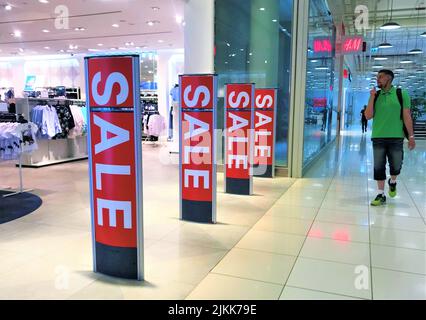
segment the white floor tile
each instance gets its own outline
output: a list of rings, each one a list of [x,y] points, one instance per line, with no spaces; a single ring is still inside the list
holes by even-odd
[[[307,238],[300,253],[301,257],[323,260],[360,265],[370,265],[370,249],[367,243],[354,242],[315,238]]]
[[[372,272],[373,274],[373,296],[375,300],[426,300],[426,276],[416,274],[399,272],[387,270],[373,268]]]
[[[421,232],[416,232],[400,230],[371,227],[370,230],[371,243],[374,244],[390,246],[405,248],[410,249],[426,250],[426,234]]]
[[[351,241],[362,242],[369,243],[369,227],[365,226],[361,226],[346,224],[331,223],[318,221],[315,221],[312,226],[308,234],[308,237],[323,238],[345,241]]]
[[[370,213],[370,222],[371,226],[390,229],[396,229],[401,230],[421,232],[426,233],[426,226],[422,218],[405,217],[393,216],[387,216],[382,214],[378,214]]]
[[[373,267],[387,269],[397,271],[414,273],[426,275],[426,251],[409,249],[392,247],[383,246],[377,245],[371,245],[371,255],[372,263]]]
[[[356,273],[357,269],[356,265],[343,264],[334,262],[329,262],[303,258],[299,258],[296,263],[286,285],[301,288],[327,292],[329,293],[367,299],[371,299],[371,289],[364,289],[364,286],[357,286],[357,278],[360,274]],[[369,274],[367,274],[365,278],[369,279]]]
[[[273,253],[297,256],[299,253],[304,241],[305,241],[305,236],[298,235],[264,231],[251,230],[244,236],[236,246],[237,248],[248,249]]]
[[[293,206],[284,204],[275,204],[272,208],[267,211],[266,215],[269,215],[281,217],[293,218],[309,220],[313,220],[318,212],[318,208],[312,207]]]
[[[191,293],[187,298],[189,300],[277,300],[279,297],[282,289],[281,285],[272,284],[263,282],[238,278],[216,274],[209,274]]]
[[[297,288],[289,286],[286,286],[283,291],[280,297],[280,300],[361,300],[361,299],[353,297],[332,294],[324,292],[305,289]]]
[[[214,273],[223,274],[236,277],[284,285],[296,259],[295,257],[251,250],[243,249],[232,249],[220,262],[212,271]]]
[[[311,220],[288,218],[280,217],[276,216],[266,215],[252,228],[256,230],[287,233],[300,235],[305,236],[308,232],[312,222]]]
[[[325,209],[320,209],[316,218],[317,221],[336,223],[347,224],[351,224],[365,226],[369,226],[368,213],[358,212],[354,212],[338,210],[337,211]]]

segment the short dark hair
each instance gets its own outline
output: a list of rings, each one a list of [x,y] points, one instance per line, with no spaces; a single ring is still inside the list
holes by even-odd
[[[378,72],[379,73],[383,73],[387,75],[391,76],[392,80],[393,80],[395,76],[394,77],[394,73],[390,70],[386,69],[383,69]]]

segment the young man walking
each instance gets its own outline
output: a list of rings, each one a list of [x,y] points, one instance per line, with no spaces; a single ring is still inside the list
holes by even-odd
[[[365,111],[367,107],[367,105],[365,105],[363,109],[361,111],[361,117],[362,129],[362,133],[366,133],[367,131],[368,120],[367,119],[365,116]]]
[[[400,173],[402,166],[403,158],[404,124],[408,132],[408,148],[412,151],[416,146],[413,131],[413,127],[410,109],[411,105],[409,94],[404,90],[400,90],[400,98],[397,89],[392,84],[394,77],[394,73],[389,70],[380,70],[377,76],[377,85],[380,89],[377,93],[374,87],[370,92],[370,97],[365,114],[367,120],[373,119],[372,133],[372,137],[374,160],[374,178],[377,182],[378,189],[378,193],[376,197],[371,203],[372,207],[386,204],[386,197],[384,193],[386,178],[386,162],[389,162],[391,178],[388,180],[389,190],[389,196],[393,198],[396,196],[397,177]],[[401,108],[403,109],[401,118]]]

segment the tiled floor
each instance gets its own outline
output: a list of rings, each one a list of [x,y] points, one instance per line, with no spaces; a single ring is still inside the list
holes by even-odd
[[[419,142],[416,151],[406,153],[403,171],[398,187],[398,195],[394,200],[389,198],[386,207],[371,208],[368,203],[375,194],[376,186],[372,178],[372,156],[370,140],[348,131],[342,138],[340,150],[334,145],[303,179],[254,179],[254,197],[242,197],[223,193],[223,174],[218,175],[218,224],[212,225],[183,222],[178,219],[178,166],[171,163],[166,149],[144,145],[144,194],[145,282],[140,282],[117,279],[93,273],[87,166],[86,161],[24,171],[24,182],[43,198],[43,206],[34,213],[20,219],[0,226],[0,299],[209,299],[426,299],[426,158],[426,141]],[[0,185],[16,185],[17,171],[10,162],[0,164]]]

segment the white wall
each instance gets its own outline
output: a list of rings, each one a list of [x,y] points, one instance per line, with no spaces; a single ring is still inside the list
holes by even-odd
[[[62,85],[68,87],[80,87],[84,93],[84,62],[82,57],[42,57],[16,58],[12,58],[9,60],[0,60],[0,87],[14,87],[16,97],[22,97],[22,93],[25,85],[26,77],[30,75],[36,76],[36,80],[35,87],[53,87]]]

